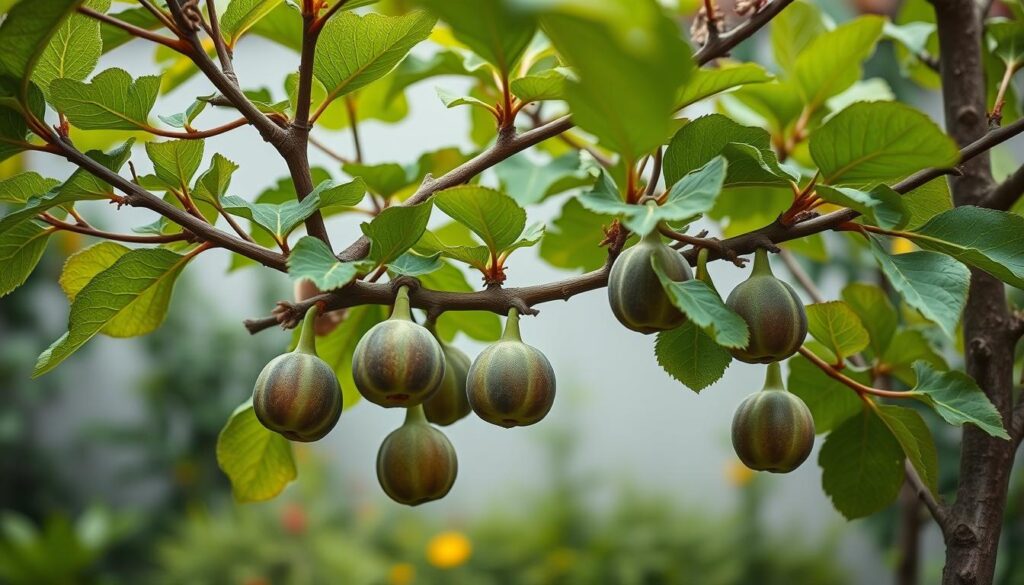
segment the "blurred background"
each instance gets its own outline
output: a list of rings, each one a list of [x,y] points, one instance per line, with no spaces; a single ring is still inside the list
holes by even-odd
[[[448,498],[411,510],[389,501],[377,486],[373,463],[381,440],[401,422],[403,413],[360,403],[345,411],[337,428],[321,442],[299,448],[299,479],[272,503],[236,505],[215,458],[216,437],[232,410],[247,397],[263,364],[286,348],[290,334],[276,330],[249,337],[241,319],[262,315],[293,292],[286,275],[248,268],[230,272],[226,253],[203,254],[178,282],[167,322],[151,337],[127,340],[98,337],[55,372],[33,381],[29,378],[36,355],[66,330],[67,302],[56,282],[66,257],[90,242],[61,233],[28,284],[0,301],[0,584],[152,583],[253,585],[466,583],[779,584],[827,585],[899,583],[900,566],[912,551],[925,583],[937,582],[942,563],[942,542],[911,496],[881,515],[849,524],[836,513],[820,488],[820,471],[813,460],[788,476],[754,475],[737,462],[728,440],[732,411],[742,398],[761,387],[764,368],[734,362],[723,378],[698,396],[667,376],[653,358],[653,339],[630,332],[614,321],[602,291],[543,306],[541,316],[522,322],[524,339],[547,353],[559,376],[559,394],[551,415],[534,427],[504,430],[469,417],[444,430],[458,451],[460,475]],[[444,109],[433,86],[459,87],[455,77],[415,85],[407,94],[409,113],[399,124],[367,121],[360,126],[367,161],[410,163],[422,153],[445,147],[474,150],[465,111]],[[243,166],[232,182],[231,192],[251,199],[288,174],[273,149],[248,127],[207,141],[206,157],[221,151]],[[244,85],[276,88],[296,64],[295,55],[258,38],[248,38],[237,51],[236,69]],[[894,94],[937,116],[937,96],[902,82],[891,46],[886,43],[869,63],[867,76],[883,78]],[[566,276],[539,259],[534,248],[518,252],[508,272],[512,287]],[[135,76],[154,73],[153,48],[135,43],[106,54],[99,68],[119,66]],[[145,212],[86,202],[80,208],[104,228],[128,228],[153,221]],[[1024,538],[1024,488],[1019,473],[1014,482],[1004,547],[1019,552]],[[72,170],[58,159],[30,155],[4,163],[0,178],[29,169],[60,179]],[[211,87],[195,76],[160,99],[158,112],[178,112]],[[957,431],[936,427],[945,485],[955,483]],[[821,3],[840,21],[862,10],[890,13],[897,9],[891,0],[844,2]],[[835,297],[848,269],[839,260],[818,276],[827,296]],[[711,269],[720,288],[728,290],[746,275],[731,265],[718,263]],[[328,225],[337,243],[357,236],[358,218],[340,217]],[[1002,585],[1024,583],[1024,570],[1011,555],[1003,555]],[[351,139],[343,131],[319,133],[320,138],[341,154],[351,154]],[[565,199],[561,196],[530,210],[532,220],[551,220]],[[340,179],[339,164],[315,150],[311,161]],[[746,44],[738,58],[760,58],[767,38]],[[463,336],[455,343],[472,356],[484,346]],[[231,112],[212,112],[207,124],[228,120]],[[146,156],[135,156],[140,173],[148,172]]]

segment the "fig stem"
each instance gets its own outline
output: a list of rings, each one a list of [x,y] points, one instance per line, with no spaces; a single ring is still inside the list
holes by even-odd
[[[406,415],[404,425],[423,423],[427,422],[426,419],[422,404],[417,404],[417,405],[406,408]]]
[[[316,355],[315,332],[315,321],[319,312],[318,306],[314,303],[307,311],[305,315],[300,333],[299,341],[295,351],[308,354]]]
[[[502,338],[502,340],[511,341],[521,341],[521,338],[519,326],[519,311],[515,308],[510,308],[508,312],[508,316]]]
[[[707,262],[709,254],[708,248],[700,248],[698,254],[696,276],[697,279],[703,282],[716,292],[718,292],[716,287],[713,282],[707,267]]]
[[[395,299],[393,310],[390,318],[411,321],[412,317],[410,306],[408,286],[403,285],[399,289]]]
[[[773,274],[768,256],[768,250],[762,247],[757,249],[755,253],[755,258],[752,273],[752,275],[773,276]]]
[[[786,391],[782,378],[781,371],[781,367],[779,362],[773,362],[767,365],[766,379],[763,389],[765,391]]]

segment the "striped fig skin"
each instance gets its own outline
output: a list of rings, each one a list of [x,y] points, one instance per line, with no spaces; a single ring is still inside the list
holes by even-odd
[[[794,354],[801,346],[807,334],[808,327],[805,309],[797,294],[791,286],[773,276],[767,265],[767,259],[765,255],[760,272],[757,264],[751,277],[734,288],[726,300],[726,305],[742,317],[748,325],[750,333],[750,341],[746,348],[730,349],[733,357],[744,362],[765,364],[783,360]],[[758,256],[765,252],[759,249]],[[760,256],[756,263],[762,262]]]
[[[445,374],[440,388],[422,404],[427,420],[432,423],[443,426],[447,426],[465,417],[471,410],[467,394],[467,378],[471,362],[469,357],[459,349],[448,345],[443,345],[443,351],[445,358]]]
[[[537,349],[519,341],[503,339],[486,348],[475,360],[469,370],[467,389],[470,404],[474,412],[482,419],[490,423],[507,428],[532,425],[543,419],[551,409],[555,396],[555,374],[547,358]]]
[[[331,431],[338,421],[342,411],[342,393],[338,380],[330,366],[317,356],[307,353],[293,352],[278,356],[268,363],[261,372],[255,385],[253,396],[254,411],[259,421],[267,428],[279,433],[293,441],[309,442],[319,440]]]
[[[445,435],[425,421],[421,411],[419,415],[410,414],[405,424],[387,436],[378,451],[377,464],[377,475],[381,487],[390,498],[399,503],[414,506],[444,497],[451,489],[457,476],[458,466],[455,450]]]
[[[607,287],[609,302],[613,313],[620,323],[631,330],[646,334],[677,328],[685,321],[685,316],[674,306],[652,266],[652,257],[657,256],[660,266],[667,276],[676,281],[685,281],[693,278],[690,267],[680,254],[662,243],[657,234],[653,233],[619,255],[612,266]]]
[[[784,390],[765,390],[748,396],[739,406],[734,416],[732,426],[732,440],[735,452],[744,464],[751,469],[776,473],[787,473],[799,467],[807,458],[813,446],[815,432],[812,415],[802,399]]]
[[[353,354],[352,370],[355,383],[362,396],[373,403],[386,407],[407,407],[420,404],[438,390],[444,378],[445,370],[445,360],[441,346],[427,329],[411,321],[400,319],[390,319],[376,325],[368,331],[358,343]]]

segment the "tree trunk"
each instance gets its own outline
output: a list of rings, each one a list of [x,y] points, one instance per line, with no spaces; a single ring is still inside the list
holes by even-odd
[[[993,582],[996,558],[1015,446],[1014,442],[991,437],[972,425],[965,425],[963,432],[958,491],[944,530],[947,551],[943,585],[989,585]],[[938,23],[945,118],[948,133],[962,146],[986,134],[988,129],[984,69],[982,64],[983,16],[974,0],[933,0]],[[966,369],[1001,413],[1008,429],[1012,406],[1013,338],[1004,285],[988,274],[972,269],[969,296],[963,316],[963,328]],[[989,156],[984,154],[963,165],[963,174],[951,180],[955,205],[978,205],[992,188]]]

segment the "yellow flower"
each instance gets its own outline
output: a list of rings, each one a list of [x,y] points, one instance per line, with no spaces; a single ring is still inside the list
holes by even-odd
[[[412,564],[406,563],[396,563],[390,568],[388,581],[389,585],[409,585],[415,581],[415,568]]]
[[[754,471],[748,468],[738,460],[733,460],[726,466],[726,477],[730,484],[737,487],[743,487],[750,483],[756,475]]]
[[[472,552],[472,545],[468,538],[461,533],[453,531],[441,533],[433,537],[427,544],[427,560],[436,567],[444,569],[454,568],[463,564],[468,560]]]

